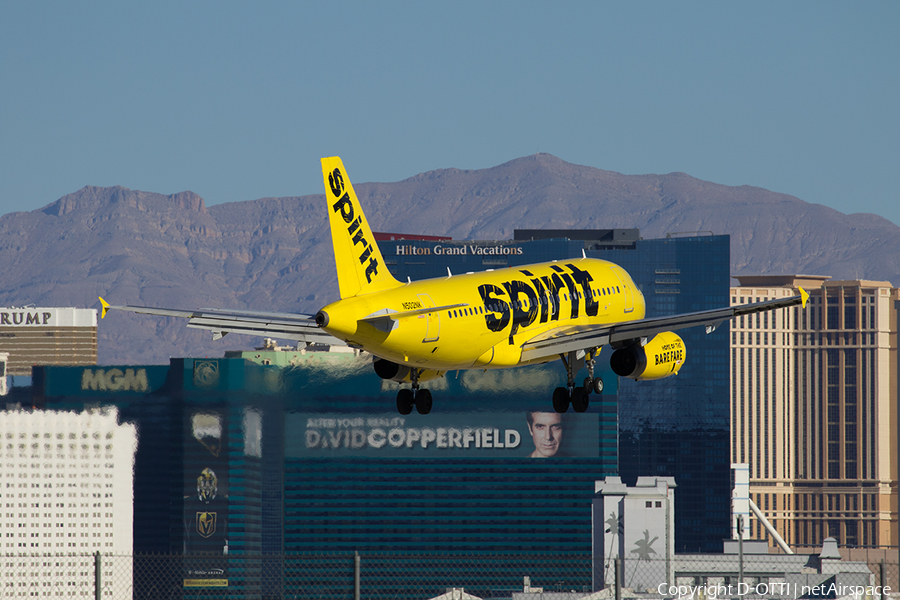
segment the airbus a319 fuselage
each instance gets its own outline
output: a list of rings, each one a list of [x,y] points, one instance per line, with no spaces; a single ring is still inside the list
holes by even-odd
[[[642,294],[622,269],[607,261],[583,258],[534,264],[522,267],[456,275],[408,283],[372,296],[363,294],[329,304],[318,313],[319,325],[334,336],[364,348],[378,348],[378,357],[400,363],[442,371],[475,368],[506,368],[534,362],[546,362],[554,357],[523,362],[521,343],[564,326],[587,326],[597,322],[612,323],[644,318],[645,306]],[[453,307],[395,320],[390,315],[442,306]]]
[[[603,382],[594,375],[595,360],[602,346],[612,345],[611,368],[617,375],[637,379],[659,379],[677,374],[688,356],[683,341],[673,330],[704,325],[708,332],[734,316],[805,303],[807,293],[791,298],[652,319],[645,318],[644,296],[626,271],[612,262],[584,257],[474,273],[454,274],[428,280],[400,282],[390,274],[342,163],[339,157],[322,158],[323,177],[341,298],[312,315],[207,309],[193,311],[110,305],[101,299],[104,317],[109,308],[189,319],[188,326],[212,330],[217,338],[232,332],[300,340],[339,342],[363,349],[373,354],[375,371],[383,378],[411,384],[398,390],[397,407],[405,415],[415,408],[423,414],[431,411],[432,395],[419,384],[452,370],[506,368],[561,359],[567,374],[567,385],[553,391],[553,409],[564,413],[571,404],[578,413],[587,410],[591,393],[602,393]],[[576,385],[575,376],[582,367],[588,368],[582,385]]]

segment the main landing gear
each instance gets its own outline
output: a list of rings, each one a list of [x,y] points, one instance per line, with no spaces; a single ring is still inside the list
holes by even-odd
[[[567,387],[559,387],[554,390],[552,400],[554,410],[558,413],[563,413],[567,412],[570,402],[575,412],[584,413],[589,405],[589,393],[601,394],[603,389],[603,382],[601,378],[594,376],[594,354],[592,350],[588,355],[585,365],[588,369],[589,375],[584,379],[582,387],[575,387],[574,375],[577,370],[575,363],[577,359],[574,352],[568,352],[568,358],[564,355],[559,355],[567,371]]]
[[[399,413],[403,415],[407,415],[411,413],[414,406],[419,414],[429,414],[432,408],[433,401],[431,392],[427,389],[420,389],[418,382],[419,370],[413,369],[411,373],[412,381],[412,389],[403,388],[398,391],[397,400],[397,408]]]

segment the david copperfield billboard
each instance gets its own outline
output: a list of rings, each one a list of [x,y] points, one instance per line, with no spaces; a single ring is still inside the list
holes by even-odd
[[[292,413],[286,416],[285,454],[292,458],[370,457],[375,458],[520,458],[597,457],[599,453],[598,433],[599,421],[597,414],[562,415],[552,412],[457,413],[399,416],[394,413],[364,416]]]

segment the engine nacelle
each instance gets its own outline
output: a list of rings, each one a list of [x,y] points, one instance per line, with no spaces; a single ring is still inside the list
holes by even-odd
[[[412,382],[412,375],[413,367],[392,362],[384,359],[376,358],[373,363],[374,369],[377,375],[383,379],[408,383]],[[418,377],[419,382],[434,379],[444,374],[440,371],[430,370],[425,370],[420,373]]]
[[[682,339],[676,334],[672,332],[663,332],[658,334],[644,346],[637,343],[615,351],[611,356],[610,365],[613,371],[619,376],[631,378],[635,380],[654,380],[676,375],[686,360],[686,348]]]

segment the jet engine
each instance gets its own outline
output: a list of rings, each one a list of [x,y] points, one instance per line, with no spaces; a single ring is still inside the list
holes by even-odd
[[[374,369],[377,375],[382,378],[395,381],[409,383],[413,381],[411,375],[413,367],[405,365],[401,365],[384,359],[376,358],[373,363]],[[443,371],[425,370],[420,373],[418,377],[419,382],[430,380],[443,375]]]
[[[658,334],[643,346],[638,342],[616,350],[610,358],[610,366],[617,375],[638,380],[654,380],[676,375],[685,362],[686,356],[686,350],[683,340],[676,334],[672,332],[663,332]]]

